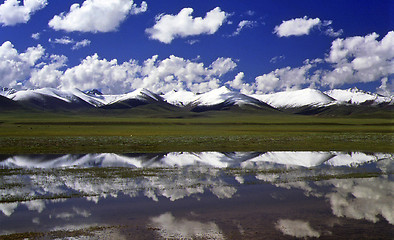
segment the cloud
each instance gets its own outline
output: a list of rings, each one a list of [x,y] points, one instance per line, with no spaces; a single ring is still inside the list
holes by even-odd
[[[277,63],[277,62],[285,59],[285,56],[283,55],[279,55],[281,56],[276,56],[270,59],[270,63],[275,63],[273,64]]]
[[[50,63],[44,64],[40,67],[36,67],[31,70],[29,80],[25,83],[25,87],[32,88],[42,88],[46,87],[57,88],[60,83],[60,79],[63,75],[63,71],[59,70],[64,67],[66,67],[67,57],[63,56],[55,55],[50,55]]]
[[[73,47],[72,46],[72,50],[76,50],[81,48],[89,46],[91,43],[91,41],[87,39],[84,39],[80,41],[75,43]]]
[[[337,39],[332,42],[330,51],[325,60],[327,63],[331,64],[333,70],[324,71],[322,75],[322,84],[332,87],[350,83],[363,82],[371,82],[378,81],[384,78],[392,79],[392,75],[394,74],[394,66],[393,62],[394,56],[394,31],[389,31],[380,41],[378,40],[379,35],[374,33],[364,36],[357,36],[344,39]]]
[[[199,40],[194,40],[196,39],[192,40],[188,40],[187,42],[189,45],[193,45],[199,42]]]
[[[142,3],[141,1],[141,6],[139,7],[135,4],[134,3],[131,9],[131,14],[136,15],[143,13],[147,11],[148,7],[147,3],[144,0]]]
[[[184,8],[176,15],[160,15],[156,17],[156,21],[155,25],[151,28],[146,29],[146,33],[150,36],[151,39],[155,39],[167,44],[171,43],[175,38],[179,37],[184,38],[190,36],[194,36],[202,34],[214,34],[224,22],[229,15],[218,7],[217,7],[212,10],[208,12],[204,18],[198,17],[194,18],[190,15],[195,11],[191,8]]]
[[[22,83],[29,88],[47,87],[91,89],[96,88],[101,89],[104,93],[115,94],[128,92],[140,88],[146,88],[157,93],[175,90],[187,90],[195,92],[205,92],[219,87],[225,84],[244,93],[265,93],[309,87],[334,87],[352,83],[381,81],[381,86],[377,89],[380,93],[387,94],[391,91],[394,68],[392,61],[394,57],[394,31],[390,31],[379,41],[379,36],[375,33],[367,35],[334,40],[329,51],[324,59],[305,60],[302,66],[279,68],[256,77],[254,82],[248,84],[244,80],[245,76],[244,72],[239,72],[232,81],[222,82],[224,75],[234,70],[238,65],[233,59],[220,57],[208,65],[204,65],[199,58],[191,60],[172,55],[161,60],[155,55],[141,63],[132,59],[121,64],[115,59],[110,60],[102,59],[96,54],[86,57],[79,65],[67,68],[66,64],[67,60],[66,56],[45,55],[45,49],[40,45],[26,49],[25,52],[18,52],[10,42],[4,42],[0,47],[0,86],[7,87],[15,87]],[[51,40],[55,44],[68,44],[75,49],[89,45],[91,41],[84,39],[79,42],[67,37]]]
[[[132,89],[132,79],[136,78],[135,70],[139,71],[134,62],[126,62],[119,65],[116,59],[109,61],[105,59],[99,59],[99,55],[95,54],[87,57],[77,66],[67,69],[62,75],[60,79],[60,88],[70,89],[71,88],[79,88],[84,90],[89,89],[101,89],[105,93],[121,93]]]
[[[40,33],[34,33],[30,36],[34,39],[37,40],[39,40],[40,36]]]
[[[332,42],[331,48],[325,59],[306,60],[302,66],[298,67],[288,67],[277,69],[269,73],[256,77],[255,82],[252,86],[256,92],[263,93],[295,89],[306,87],[323,87],[328,86],[332,88],[347,84],[362,83],[382,81],[382,84],[377,91],[387,95],[391,90],[394,68],[393,60],[394,58],[394,31],[390,31],[379,41],[378,39],[379,35],[374,33],[364,36],[359,36],[342,39],[337,39]]]
[[[308,61],[306,64],[300,67],[293,68],[288,66],[288,67],[277,69],[267,74],[264,74],[255,78],[255,90],[260,93],[265,93],[286,90],[297,89],[301,88],[305,84],[312,84],[308,76],[308,72],[314,65]]]
[[[333,28],[332,27],[328,27],[324,32],[324,34],[328,35],[326,36],[334,37],[338,37],[342,35],[343,34],[343,30],[341,29],[335,32]]]
[[[286,21],[283,21],[281,25],[275,27],[274,32],[275,33],[280,37],[299,36],[304,35],[308,35],[312,28],[313,28],[320,25],[322,21],[318,18],[311,19],[306,16],[303,18],[297,18]]]
[[[72,48],[70,49],[75,50],[80,49],[80,48],[89,46],[91,42],[90,40],[86,39],[84,39],[80,41],[75,41],[75,40],[68,37],[64,37],[59,39],[53,39],[55,40],[49,39],[49,41],[50,43],[66,45],[73,44]]]
[[[394,89],[394,85],[392,81],[389,81],[388,77],[386,77],[381,80],[381,85],[376,89],[378,94],[380,94],[384,96],[389,96],[393,95]]]
[[[220,57],[212,63],[210,67],[210,75],[215,75],[220,77],[226,73],[233,69],[237,66],[235,62],[230,58],[226,58]]]
[[[64,38],[56,39],[52,40],[51,37],[48,41],[51,43],[60,44],[65,45],[74,43],[74,40],[68,37],[62,37]]]
[[[240,72],[235,76],[234,80],[226,82],[226,84],[227,84],[231,87],[235,89],[241,89],[244,83],[243,80],[245,74],[243,73],[245,72]]]
[[[318,18],[311,19],[306,16],[302,18],[297,18],[281,22],[283,23],[278,26],[275,26],[274,33],[279,37],[300,36],[304,35],[308,35],[312,29],[317,28],[324,34],[331,37],[338,37],[344,33],[342,29],[336,31],[330,26],[333,21],[331,20],[326,20],[322,21]]]
[[[95,33],[100,32],[107,32],[116,31],[120,24],[131,14],[138,14],[147,11],[147,4],[144,0],[141,4],[141,7],[137,7],[132,0],[115,0],[111,1],[103,0],[85,0],[82,5],[76,3],[71,6],[69,12],[54,16],[49,22],[50,27],[56,30],[63,30],[69,32],[75,31],[86,32],[91,32]]]
[[[157,61],[157,56],[154,56],[146,61],[145,60],[142,72],[143,76],[143,83],[139,87],[151,88],[157,92],[161,91],[166,92],[173,90],[181,90],[183,89],[195,92],[204,92],[220,87],[220,81],[218,77],[222,76],[236,67],[236,63],[229,58],[219,58],[212,63],[209,67],[205,67],[203,63],[195,62],[171,55],[170,57],[161,61]]]
[[[53,55],[49,56],[48,59],[43,58],[45,50],[40,45],[28,49],[23,53],[18,53],[9,41],[0,46],[0,77],[1,79],[0,86],[7,87],[15,87],[21,82],[25,88],[40,88],[47,87],[67,89],[74,88],[85,90],[96,88],[107,94],[120,94],[132,91],[138,88],[146,88],[155,92],[168,92],[172,90],[189,90],[195,92],[204,92],[220,87],[220,82],[219,77],[231,71],[236,67],[236,63],[228,58],[219,58],[207,67],[202,63],[196,62],[171,55],[170,57],[159,61],[157,55],[148,59],[141,64],[134,60],[120,63],[115,59],[110,60],[102,59],[96,54],[89,56],[82,60],[80,64],[70,68],[66,68],[67,57],[63,56]]]
[[[7,41],[0,46],[0,86],[9,87],[14,87],[18,85],[18,83],[23,81],[30,76],[30,73],[38,60],[44,55],[45,50],[40,44],[35,47],[29,47],[24,53],[19,53],[14,47],[11,42]]]
[[[255,15],[255,11],[251,10],[249,10],[245,13],[250,16],[251,16]]]
[[[251,94],[253,93],[255,89],[255,85],[253,84],[245,83],[243,79],[245,75],[244,72],[239,72],[232,81],[229,81],[224,84],[231,86],[230,87],[232,88],[240,91],[241,93],[246,94]]]
[[[48,4],[47,0],[24,0],[21,6],[19,0],[5,0],[3,4],[0,5],[0,23],[4,26],[12,26],[21,23],[27,23],[30,19],[31,15],[32,15],[37,11],[43,8]]]
[[[219,87],[220,82],[219,77],[234,69],[236,65],[230,58],[219,58],[212,63],[209,67],[205,67],[203,63],[196,62],[171,55],[171,56],[163,60],[158,60],[158,56],[156,55],[146,60],[140,65],[134,59],[120,64],[116,59],[110,60],[102,59],[96,54],[87,57],[78,65],[66,70],[60,79],[60,87],[65,89],[69,88],[92,89],[96,88],[101,89],[103,93],[114,93],[118,94],[134,90],[138,88],[146,88],[155,92],[167,92],[173,90],[180,90],[185,89],[197,92],[205,92]]]
[[[256,21],[242,20],[238,25],[237,29],[236,30],[232,35],[233,36],[239,35],[242,30],[242,29],[247,28],[252,28],[256,26],[257,24],[257,22]]]

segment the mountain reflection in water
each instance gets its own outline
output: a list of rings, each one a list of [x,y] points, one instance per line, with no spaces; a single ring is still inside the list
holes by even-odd
[[[134,239],[247,239],[296,237],[296,238],[344,236],[351,233],[354,237],[367,238],[373,232],[375,238],[385,238],[393,234],[394,210],[393,154],[350,152],[268,152],[264,153],[252,152],[220,153],[216,152],[186,153],[187,152],[154,154],[109,154],[12,156],[3,158],[0,164],[2,171],[0,186],[0,222],[2,235],[32,231],[46,232],[90,229],[92,239],[108,235],[117,239],[128,239],[131,233]],[[103,227],[96,232],[91,229],[98,226]]]
[[[77,167],[120,167],[143,168],[165,168],[201,165],[219,168],[240,167],[242,168],[271,165],[281,165],[284,167],[316,167],[320,165],[335,166],[347,166],[356,165],[387,158],[393,158],[393,154],[367,154],[359,152],[346,153],[340,152],[297,152],[267,152],[263,153],[257,152],[234,152],[230,153],[210,152],[191,153],[189,152],[177,152],[154,154],[120,154],[108,153],[77,155],[18,155],[4,158],[0,163],[0,168],[54,168]]]

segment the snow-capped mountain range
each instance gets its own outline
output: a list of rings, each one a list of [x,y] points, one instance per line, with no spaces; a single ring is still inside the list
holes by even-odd
[[[225,87],[223,87],[201,94],[196,94],[185,90],[179,91],[173,91],[163,94],[157,94],[145,89],[138,89],[129,93],[117,95],[105,95],[96,90],[85,92],[77,89],[65,90],[60,90],[51,88],[47,88],[32,90],[23,90],[17,91],[12,89],[0,88],[0,95],[16,102],[29,105],[39,106],[50,109],[60,107],[66,108],[83,107],[106,108],[130,108],[151,103],[158,103],[165,104],[180,108],[189,108],[196,112],[210,110],[219,110],[225,107],[234,106],[243,106],[248,105],[261,108],[290,109],[308,107],[316,108],[337,105],[362,105],[369,106],[394,105],[394,96],[387,97],[377,94],[363,91],[355,88],[344,90],[337,89],[324,92],[313,89],[306,89],[274,93],[270,94],[256,94],[248,95],[233,91]]]

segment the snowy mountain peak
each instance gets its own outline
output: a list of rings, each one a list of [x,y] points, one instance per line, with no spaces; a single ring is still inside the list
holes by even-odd
[[[308,106],[313,106],[317,107],[333,103],[336,100],[331,97],[318,90],[312,89],[307,88],[307,89],[288,91],[261,95],[257,94],[251,95],[251,96],[272,106],[276,108],[290,108]]]
[[[98,96],[104,95],[97,89],[91,89],[93,90],[84,91],[84,93],[88,95],[95,96],[100,95]]]
[[[124,101],[130,99],[137,99],[141,100],[152,99],[156,101],[160,101],[162,99],[158,95],[144,88],[138,88],[132,92],[121,95],[122,96],[115,101]]]
[[[226,102],[229,104],[237,105],[241,106],[246,104],[257,105],[262,102],[252,97],[243,94],[238,92],[234,92],[228,89],[227,87],[223,86],[223,87],[216,89],[210,91],[196,96],[199,97],[194,101],[192,103],[193,105],[206,106],[215,105],[220,104]]]
[[[11,88],[4,87],[0,87],[0,94],[1,96],[5,96],[6,98],[6,96],[17,92],[15,89]]]

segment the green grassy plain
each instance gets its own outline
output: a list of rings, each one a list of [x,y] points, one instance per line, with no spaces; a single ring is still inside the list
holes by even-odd
[[[374,118],[324,117],[278,114],[269,115],[249,114],[229,112],[215,112],[174,116],[153,115],[119,114],[115,112],[99,114],[72,114],[33,112],[2,112],[0,116],[0,154],[78,153],[113,152],[117,153],[134,152],[204,151],[277,151],[282,150],[293,151],[355,151],[378,152],[394,152],[393,142],[394,138],[394,122],[392,118]]]

